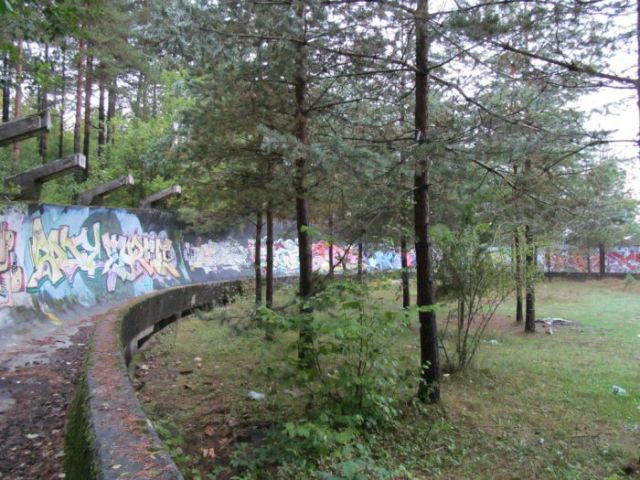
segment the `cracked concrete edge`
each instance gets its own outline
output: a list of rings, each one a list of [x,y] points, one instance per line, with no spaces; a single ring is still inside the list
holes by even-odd
[[[149,336],[193,309],[228,303],[236,295],[242,292],[243,286],[241,281],[214,282],[175,287],[132,300],[100,315],[92,339],[87,362],[87,373],[85,379],[88,395],[88,419],[92,442],[93,463],[97,468],[97,479],[102,480],[138,479],[179,480],[183,478],[142,409],[136,396],[127,371],[127,366],[137,347],[138,342],[146,340],[139,335],[150,332]]]

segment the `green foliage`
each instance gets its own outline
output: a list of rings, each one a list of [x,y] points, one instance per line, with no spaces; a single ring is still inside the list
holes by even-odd
[[[440,333],[440,340],[446,361],[445,370],[453,372],[463,370],[470,366],[488,325],[496,311],[512,290],[513,284],[509,265],[504,255],[493,247],[494,242],[487,225],[482,224],[474,226],[469,226],[458,232],[454,232],[443,226],[433,230],[442,254],[437,273],[443,290],[452,302],[444,329]],[[454,352],[449,352],[448,345],[452,341],[454,345]]]

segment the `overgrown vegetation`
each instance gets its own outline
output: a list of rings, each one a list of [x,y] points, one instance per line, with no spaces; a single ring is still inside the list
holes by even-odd
[[[488,341],[480,342],[475,360],[467,369],[444,378],[442,407],[425,407],[415,401],[415,382],[408,381],[418,368],[414,353],[417,347],[415,322],[405,323],[397,301],[393,278],[364,285],[339,283],[327,289],[325,307],[317,316],[338,327],[337,316],[348,316],[343,331],[318,332],[316,348],[324,378],[298,370],[296,350],[297,332],[280,311],[276,322],[284,322],[272,341],[264,341],[264,330],[252,321],[253,302],[248,300],[181,321],[155,337],[137,361],[146,365],[140,396],[153,420],[162,422],[172,439],[171,448],[180,447],[179,461],[189,456],[191,463],[182,468],[188,478],[248,479],[273,478],[363,479],[482,478],[512,478],[585,479],[622,478],[624,468],[634,468],[638,451],[640,392],[637,381],[637,318],[628,312],[640,309],[639,287],[612,280],[582,283],[554,282],[539,286],[539,308],[542,316],[561,316],[575,322],[574,326],[558,329],[551,335],[527,336],[502,314],[513,311],[511,298],[504,304],[486,329]],[[388,336],[379,337],[370,345],[380,345],[375,368],[398,373],[380,385],[364,382],[367,387],[386,401],[368,404],[368,412],[383,412],[386,405],[394,407],[389,416],[373,414],[376,424],[354,421],[358,406],[357,339],[368,330],[361,326],[361,307],[366,312],[398,312]],[[278,292],[276,310],[287,304],[293,317],[299,312],[291,303],[292,288]],[[610,392],[613,384],[624,386],[629,394],[621,397]],[[247,395],[252,391],[265,394],[264,400],[251,400]],[[345,303],[347,293],[363,300]]]

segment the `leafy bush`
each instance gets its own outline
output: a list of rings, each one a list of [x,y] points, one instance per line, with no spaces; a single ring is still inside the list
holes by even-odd
[[[440,333],[440,341],[446,364],[444,368],[452,372],[466,369],[471,363],[487,327],[499,306],[513,289],[509,264],[499,251],[491,248],[494,238],[484,243],[481,237],[489,237],[486,224],[467,228],[459,232],[453,232],[445,228],[436,229],[437,240],[442,253],[438,271],[438,277],[452,304],[447,316],[445,327]],[[445,340],[448,336],[452,337],[454,349],[450,351]]]

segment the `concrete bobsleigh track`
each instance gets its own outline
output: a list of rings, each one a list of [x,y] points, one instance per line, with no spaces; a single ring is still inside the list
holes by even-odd
[[[254,233],[249,227],[220,238],[187,233],[175,216],[154,209],[133,210],[11,202],[0,205],[0,446],[0,479],[62,478],[87,480],[92,478],[167,479],[182,478],[138,404],[126,368],[140,343],[156,331],[195,308],[207,308],[228,301],[253,274]],[[295,232],[283,224],[277,225],[274,249],[275,274],[283,278],[298,275],[298,256]],[[368,271],[400,268],[399,252],[389,248],[365,252],[364,266]],[[334,263],[349,271],[357,268],[356,249],[334,245]],[[324,241],[313,242],[313,270],[328,271],[328,248]],[[635,251],[607,253],[614,262],[638,269],[640,257]],[[563,253],[550,259],[557,264],[577,265],[582,259]]]
[[[181,478],[175,466],[163,450],[151,426],[139,407],[125,368],[140,341],[188,311],[224,302],[241,288],[239,282],[254,276],[253,257],[254,248],[252,228],[217,238],[185,233],[178,219],[167,213],[146,209],[133,210],[11,202],[0,205],[0,444],[0,479],[62,478],[63,472],[67,479],[112,478]],[[297,246],[294,233],[284,224],[276,226],[275,274],[281,277],[298,275]],[[365,268],[375,270],[400,266],[397,251],[376,251],[365,257]],[[355,270],[358,262],[354,251],[335,245],[334,263],[344,259],[341,269]],[[320,241],[313,243],[314,270],[328,271],[327,245]]]

